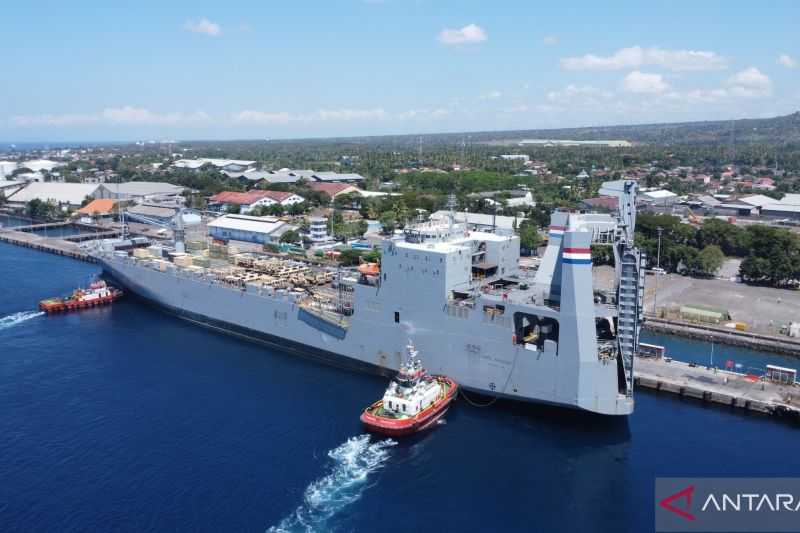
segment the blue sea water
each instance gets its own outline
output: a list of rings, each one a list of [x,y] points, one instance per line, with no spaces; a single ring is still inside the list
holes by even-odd
[[[39,298],[68,292],[97,273],[98,267],[0,242],[0,531],[399,531],[650,531],[653,527],[655,476],[800,476],[797,444],[800,428],[763,417],[640,390],[635,413],[627,419],[608,419],[555,408],[502,403],[479,409],[459,400],[439,427],[422,436],[400,442],[365,436],[358,422],[360,410],[384,392],[385,380],[321,365],[203,329],[164,314],[134,298],[125,298],[111,307],[48,317],[34,311]],[[660,339],[671,352],[692,353],[692,344],[666,337]],[[708,345],[693,343],[698,352],[707,353]]]

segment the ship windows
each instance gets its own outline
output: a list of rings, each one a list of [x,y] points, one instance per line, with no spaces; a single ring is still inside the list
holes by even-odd
[[[394,321],[395,323],[399,323],[400,321],[400,313],[398,312],[394,312]]]

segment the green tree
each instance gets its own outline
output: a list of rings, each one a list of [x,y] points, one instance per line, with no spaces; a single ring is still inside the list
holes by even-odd
[[[543,240],[534,221],[524,220],[519,226],[518,230],[520,238],[520,246],[525,249],[535,252],[541,244]]]
[[[241,205],[237,204],[228,204],[226,207],[226,213],[231,214],[239,214],[241,211]]]
[[[289,230],[281,235],[280,240],[281,243],[297,243],[302,242],[301,237],[297,231],[293,230]]]
[[[700,272],[706,275],[713,276],[721,267],[725,259],[725,256],[719,246],[715,245],[707,245],[699,253],[697,259]]]
[[[396,226],[396,222],[395,213],[392,211],[387,211],[382,213],[381,214],[379,220],[381,224],[383,229],[383,233],[388,234],[392,234],[395,230]]]
[[[340,255],[338,258],[339,263],[343,266],[353,266],[359,264],[362,253],[361,251],[348,248],[341,251]]]

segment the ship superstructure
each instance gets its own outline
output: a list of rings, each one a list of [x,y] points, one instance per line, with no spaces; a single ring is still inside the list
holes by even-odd
[[[106,272],[131,291],[190,321],[265,342],[290,352],[346,366],[389,374],[398,371],[404,358],[399,348],[410,335],[426,357],[426,365],[432,373],[450,376],[467,390],[510,399],[551,403],[611,415],[625,415],[633,412],[633,355],[638,342],[643,286],[642,258],[633,245],[635,181],[605,183],[603,192],[621,199],[617,216],[562,212],[553,213],[547,249],[536,274],[519,267],[520,244],[518,235],[472,230],[453,216],[442,222],[428,222],[409,227],[402,234],[383,240],[380,270],[346,270],[316,267],[257,254],[236,254],[226,262],[193,264],[178,252],[170,261],[140,253],[138,257],[122,252],[97,252]],[[592,286],[591,244],[613,247],[617,272],[615,288],[599,293]]]

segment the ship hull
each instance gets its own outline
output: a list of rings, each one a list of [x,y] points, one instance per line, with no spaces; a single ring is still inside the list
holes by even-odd
[[[410,336],[425,354],[430,371],[454,378],[462,388],[488,396],[517,401],[540,403],[612,415],[627,415],[633,410],[632,402],[588,402],[583,406],[576,398],[559,399],[553,389],[553,383],[558,380],[553,363],[509,348],[511,333],[486,330],[420,311],[419,317],[397,325],[396,320],[379,321],[371,314],[357,311],[373,304],[361,301],[343,338],[326,331],[316,329],[301,319],[302,308],[288,297],[273,297],[247,290],[239,290],[142,266],[131,260],[99,257],[104,273],[127,291],[180,318],[210,329],[264,344],[288,353],[350,370],[388,376],[395,375],[403,356],[397,348],[404,346]],[[442,327],[430,328],[434,320],[442,320]],[[412,313],[408,310],[403,310],[405,317]]]

